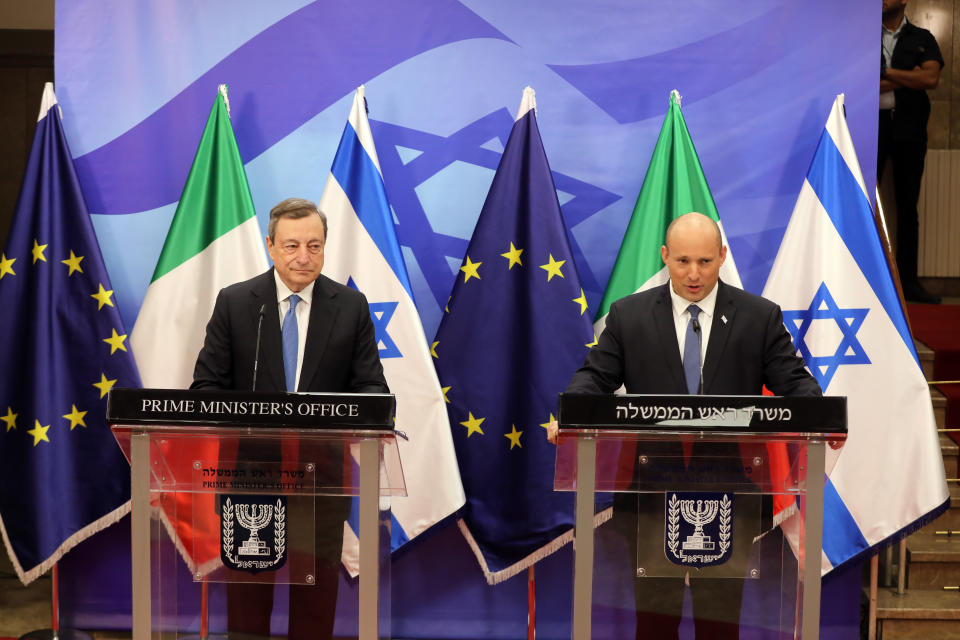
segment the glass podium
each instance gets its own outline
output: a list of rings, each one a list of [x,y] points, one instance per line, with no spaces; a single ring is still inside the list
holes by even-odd
[[[390,497],[407,495],[393,427],[394,397],[387,394],[336,394],[116,389],[108,397],[107,420],[131,465],[133,596],[133,640],[172,639],[198,635],[195,603],[202,599],[206,621],[207,585],[222,585],[231,598],[240,598],[242,584],[286,584],[318,589],[340,571],[341,546],[356,557],[359,571],[356,595],[339,593],[338,598],[357,598],[341,608],[359,612],[355,620],[337,620],[337,635],[369,640],[390,638]],[[193,582],[182,580],[184,562]]]
[[[818,638],[826,442],[839,446],[846,438],[846,398],[838,397],[591,395],[561,394],[555,490],[576,492],[573,635],[576,639],[633,637],[638,625],[650,629],[653,637],[680,624],[685,597],[699,637],[722,630],[754,628],[760,637],[813,639]],[[595,503],[609,503],[614,502],[611,522],[594,529],[609,514],[595,515]]]

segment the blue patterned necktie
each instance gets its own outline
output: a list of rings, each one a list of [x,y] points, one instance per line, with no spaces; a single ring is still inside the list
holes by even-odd
[[[298,327],[295,309],[301,298],[295,294],[291,294],[288,299],[290,306],[284,317],[282,325],[282,346],[286,388],[290,392],[296,391],[296,380],[298,353]]]
[[[687,327],[684,347],[683,364],[685,378],[689,394],[698,394],[700,390],[701,352],[701,333],[699,325],[698,316],[701,310],[696,304],[690,304],[687,309],[690,314],[690,320]]]

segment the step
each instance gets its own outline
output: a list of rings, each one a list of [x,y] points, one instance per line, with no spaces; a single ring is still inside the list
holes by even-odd
[[[960,463],[960,448],[946,433],[938,433],[939,441],[944,464],[945,477],[949,479],[954,479],[958,478],[958,463]]]
[[[945,640],[960,640],[960,592],[937,589],[910,589],[900,596],[892,589],[879,589],[877,611],[878,637],[882,640],[926,640],[930,639]]]
[[[960,484],[956,483],[948,483],[948,487],[950,492],[951,503],[949,508],[935,520],[913,535],[918,535],[929,532],[939,530],[960,530]]]
[[[924,343],[918,340],[914,340],[915,347],[925,379],[929,380],[933,380],[934,355],[934,351],[931,349]]]
[[[930,386],[929,388],[931,397],[931,401],[933,408],[935,423],[938,429],[944,428],[946,423],[946,413],[947,399],[936,387]]]
[[[941,530],[936,521],[932,525],[909,537],[907,541],[908,573],[907,584],[909,590],[920,589],[936,589],[948,586],[955,587],[960,586],[960,531],[953,535],[938,535],[936,531]]]

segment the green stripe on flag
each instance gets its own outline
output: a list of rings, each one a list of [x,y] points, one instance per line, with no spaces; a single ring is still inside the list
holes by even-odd
[[[153,282],[202,251],[219,237],[256,215],[243,164],[222,93],[218,93],[210,114],[153,276]]]
[[[674,91],[642,186],[596,317],[597,321],[606,316],[613,302],[636,291],[664,267],[660,253],[667,227],[674,218],[694,210],[719,221],[717,210],[680,108],[679,95]]]

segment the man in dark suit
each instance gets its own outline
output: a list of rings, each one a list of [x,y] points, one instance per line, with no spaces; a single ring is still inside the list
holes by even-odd
[[[575,393],[612,393],[623,385],[628,394],[658,394],[759,395],[764,385],[778,395],[821,395],[820,388],[797,355],[778,305],[719,281],[719,271],[727,253],[717,224],[707,216],[693,212],[676,218],[668,228],[661,254],[671,280],[661,286],[625,297],[612,304],[604,331],[565,391]],[[637,638],[666,639],[678,637],[684,588],[684,579],[644,577],[634,581],[637,613]],[[690,579],[697,638],[738,638],[742,582],[719,579]],[[640,546],[663,553],[663,542],[653,530],[656,523],[662,531],[663,496],[651,494],[616,494],[614,521],[630,542],[635,563],[646,550],[637,548],[638,527],[651,533],[641,535]],[[740,458],[735,445],[697,443],[693,447],[685,474],[704,476],[695,463],[704,454],[734,460]],[[749,552],[750,536],[734,536],[734,553],[742,557]],[[555,441],[555,428],[547,433]]]
[[[287,198],[271,210],[266,245],[275,267],[265,273],[224,289],[219,293],[196,364],[192,388],[253,389],[258,326],[262,318],[255,390],[269,391],[351,392],[388,393],[367,302],[363,295],[322,275],[327,227],[326,217],[311,201]],[[343,525],[350,504],[343,498],[317,498],[315,505],[315,585],[291,585],[289,638],[331,638],[333,629]],[[269,637],[273,594],[273,584],[229,583],[228,588],[228,626],[231,638]],[[279,452],[256,451],[257,459],[278,459]],[[332,455],[333,476],[338,475],[342,460]]]

